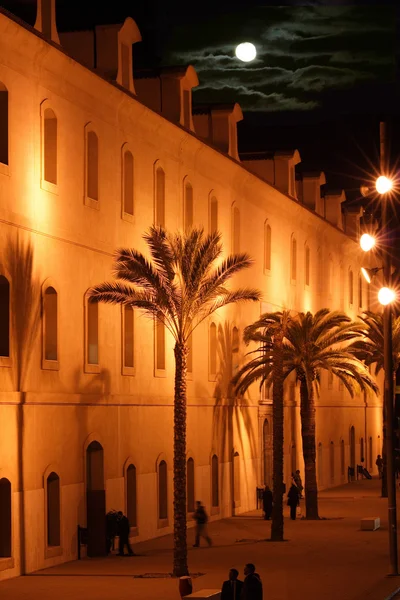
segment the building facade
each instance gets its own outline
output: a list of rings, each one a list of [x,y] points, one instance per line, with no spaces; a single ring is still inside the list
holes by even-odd
[[[133,542],[172,532],[172,468],[174,363],[171,338],[165,330],[134,310],[88,302],[87,291],[93,285],[111,278],[113,251],[124,245],[146,250],[142,235],[153,222],[173,231],[198,226],[222,232],[225,253],[246,251],[255,259],[251,268],[235,278],[234,285],[258,287],[264,295],[260,305],[227,307],[194,332],[189,363],[187,456],[189,522],[195,499],[203,500],[213,520],[255,509],[257,486],[271,481],[272,420],[270,398],[255,387],[243,398],[235,398],[229,381],[247,353],[241,341],[243,329],[263,312],[289,308],[295,311],[338,308],[354,317],[368,305],[367,291],[359,277],[361,258],[356,240],[360,214],[341,212],[342,193],[321,196],[324,174],[311,172],[296,180],[295,167],[301,159],[297,151],[238,156],[236,125],[243,117],[239,106],[193,107],[191,93],[199,81],[193,67],[135,73],[131,46],[141,38],[134,20],[89,32],[57,33],[54,1],[39,1],[35,29],[2,10],[0,16],[0,580],[77,558],[77,526],[100,530],[107,510],[123,510],[129,517]],[[362,461],[372,470],[381,443],[381,398],[351,397],[326,375],[317,402],[317,464],[320,489],[347,481],[347,467]],[[285,478],[302,465],[298,389],[288,382],[285,400]]]

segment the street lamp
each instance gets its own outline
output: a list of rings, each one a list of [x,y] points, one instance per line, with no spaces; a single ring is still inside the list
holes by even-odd
[[[396,486],[394,456],[394,383],[392,341],[392,304],[396,298],[396,294],[391,287],[391,265],[390,240],[387,213],[388,205],[388,193],[392,190],[393,184],[392,180],[382,174],[375,182],[376,190],[381,198],[381,228],[382,240],[380,244],[380,250],[382,254],[383,286],[378,293],[378,300],[383,305],[384,347],[384,420],[386,460],[386,478],[388,502],[388,520],[390,567],[390,575],[398,575],[397,521],[396,508]],[[381,171],[386,170],[385,157],[385,123],[380,123]],[[375,239],[367,233],[360,238],[360,245],[364,251],[371,250],[375,245]],[[380,269],[365,269],[361,270],[368,282]]]

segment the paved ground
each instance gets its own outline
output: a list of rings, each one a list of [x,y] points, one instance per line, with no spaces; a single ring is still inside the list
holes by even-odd
[[[194,579],[194,590],[205,588],[219,588],[230,567],[235,566],[242,574],[244,562],[254,562],[263,580],[265,600],[384,600],[400,586],[400,578],[387,578],[388,562],[387,502],[379,497],[379,482],[375,480],[354,483],[320,493],[320,515],[326,519],[316,522],[285,520],[285,536],[288,541],[281,543],[269,543],[270,523],[262,520],[260,511],[213,523],[209,529],[215,545],[211,548],[189,548],[189,564],[191,572],[205,574]],[[167,573],[171,571],[172,555],[172,537],[165,537],[136,545],[135,550],[141,556],[125,558],[114,556],[104,559],[88,559],[69,563],[33,574],[0,583],[0,597],[6,600],[65,600],[125,600],[129,598],[140,600],[179,600],[177,579],[164,578],[149,579],[133,577],[147,573]],[[360,531],[360,517],[381,516],[382,529],[374,532]]]

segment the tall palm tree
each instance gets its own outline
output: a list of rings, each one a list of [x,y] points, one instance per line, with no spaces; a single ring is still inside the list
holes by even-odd
[[[115,252],[114,281],[100,284],[91,289],[90,296],[100,302],[127,305],[139,309],[164,325],[174,338],[175,372],[174,411],[174,558],[173,571],[176,576],[187,575],[186,476],[186,409],[188,341],[195,328],[217,310],[227,305],[241,301],[258,301],[261,293],[254,289],[245,289],[230,290],[227,284],[234,274],[252,265],[248,254],[237,254],[221,260],[222,246],[220,233],[205,235],[203,229],[194,229],[187,233],[168,234],[162,227],[152,227],[144,236],[151,259],[135,249],[121,248]]]
[[[367,311],[358,317],[365,326],[363,339],[358,340],[355,345],[356,356],[365,362],[367,366],[375,365],[374,374],[378,375],[380,371],[384,369],[384,336],[383,313],[376,313],[372,311]],[[392,318],[392,340],[393,362],[393,378],[399,368],[400,360],[400,316]],[[385,405],[383,405],[383,437],[382,454],[384,465],[386,467],[386,422]],[[387,497],[387,487],[386,468],[384,468],[382,476],[382,497]]]
[[[315,395],[318,391],[321,370],[326,370],[340,379],[352,397],[356,391],[370,391],[377,392],[377,386],[370,376],[368,370],[362,361],[355,357],[352,351],[352,345],[360,336],[363,330],[363,324],[352,322],[344,313],[323,309],[314,314],[301,312],[289,319],[283,341],[283,376],[285,380],[293,371],[300,386],[300,408],[303,455],[305,468],[306,519],[319,519],[316,468],[315,419]],[[237,389],[242,393],[257,379],[261,386],[275,384],[273,373],[273,363],[270,350],[270,336],[264,333],[274,313],[264,315],[255,323],[246,328],[244,335],[245,342],[255,341],[259,343],[256,357],[251,359],[241,370],[236,378]]]

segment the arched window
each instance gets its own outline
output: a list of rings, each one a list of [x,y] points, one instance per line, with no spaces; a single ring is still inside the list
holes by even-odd
[[[233,327],[232,332],[232,375],[236,374],[239,368],[239,349],[240,343],[239,332],[237,327]]]
[[[155,217],[154,219],[155,225],[165,227],[165,174],[162,168],[158,167],[155,174]]]
[[[166,367],[165,344],[165,327],[163,323],[156,319],[155,326],[155,342],[156,346],[155,359],[155,365],[156,371],[164,371]]]
[[[348,273],[348,287],[349,301],[349,305],[352,306],[354,298],[353,297],[353,273],[351,269],[350,269]]]
[[[191,184],[187,181],[185,181],[184,190],[184,231],[187,232],[192,228],[193,224],[193,214],[194,210],[193,201],[193,189]]]
[[[0,357],[10,357],[10,286],[7,278],[0,274]]]
[[[137,527],[137,490],[136,467],[131,463],[126,470],[126,511],[127,517],[129,521],[130,527]]]
[[[44,319],[43,323],[44,331],[44,359],[50,361],[58,361],[58,298],[56,290],[51,286],[49,286],[45,289],[43,301],[43,315]]]
[[[99,199],[98,187],[99,169],[99,156],[98,139],[97,135],[93,130],[88,130],[86,136],[86,194],[87,198],[96,201]]]
[[[99,333],[98,328],[98,313],[99,307],[96,299],[88,298],[86,304],[86,360],[86,365],[93,365],[97,366],[99,363],[99,352],[98,337]]]
[[[340,445],[340,455],[341,471],[341,475],[344,476],[345,474],[345,444],[343,439],[342,438]]]
[[[87,448],[86,453],[86,475],[87,491],[97,491],[104,490],[104,453],[102,445],[97,441],[92,441]]]
[[[218,458],[215,454],[212,456],[211,467],[211,487],[212,507],[219,507],[219,471]]]
[[[135,365],[134,364],[134,312],[132,307],[128,305],[123,305],[122,309],[123,325],[123,365],[124,369],[133,369]],[[127,371],[125,374],[129,374]]]
[[[306,245],[305,248],[305,285],[308,286],[310,285],[310,249],[308,245]]]
[[[232,251],[235,255],[235,253],[239,253],[240,249],[240,213],[239,208],[235,205],[233,205],[232,212]]]
[[[217,328],[215,323],[211,323],[209,333],[209,374],[211,378],[215,378],[217,371]]]
[[[291,241],[291,260],[290,264],[291,272],[291,279],[292,281],[296,281],[297,275],[297,243],[296,239],[292,234]]]
[[[187,460],[187,512],[192,514],[195,510],[195,480],[194,461],[192,457]]]
[[[53,184],[57,184],[57,119],[53,110],[49,108],[45,108],[43,115],[43,179],[48,182]]]
[[[47,488],[47,546],[60,546],[60,482],[59,477],[55,472],[51,472],[47,478],[46,484]]]
[[[0,481],[0,558],[4,558],[11,557],[12,539],[12,507],[11,484],[9,480],[3,477]]]
[[[125,150],[123,154],[123,211],[126,215],[133,216],[134,214],[134,162],[132,153],[128,150]]]
[[[330,477],[331,483],[333,483],[335,478],[335,452],[334,443],[332,440],[330,443]]]
[[[323,477],[323,451],[322,444],[321,441],[318,445],[317,459],[318,475],[318,485],[322,487]]]
[[[214,232],[218,231],[218,203],[217,199],[213,196],[210,201],[209,210],[209,219],[210,233],[214,233]]]
[[[271,271],[271,227],[267,221],[266,221],[264,225],[264,271]]]
[[[0,81],[0,163],[7,165],[9,161],[8,150],[8,131],[9,127],[8,120],[8,91],[4,84]]]
[[[168,518],[168,499],[167,476],[167,464],[165,460],[163,460],[159,463],[158,472],[158,489],[159,519],[163,520]]]

